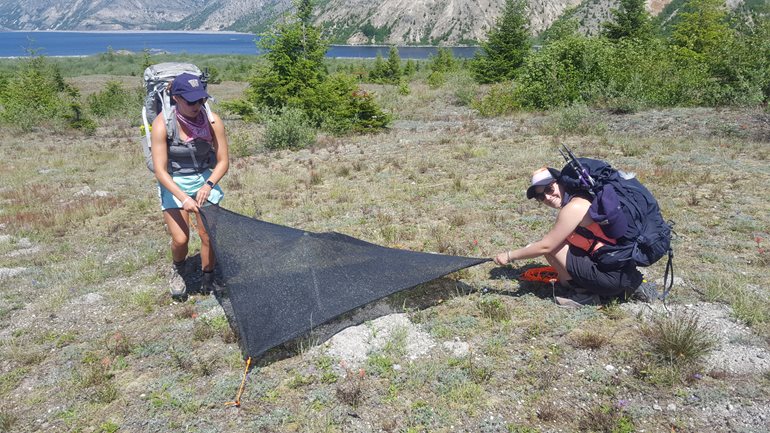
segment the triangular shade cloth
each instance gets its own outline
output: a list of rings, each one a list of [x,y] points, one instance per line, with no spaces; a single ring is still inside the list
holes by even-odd
[[[394,293],[489,260],[484,259],[415,252],[383,247],[338,233],[315,233],[274,224],[243,216],[215,205],[202,207],[203,220],[212,243],[232,307],[245,357],[255,358],[272,348],[306,333],[313,328],[344,313]]]

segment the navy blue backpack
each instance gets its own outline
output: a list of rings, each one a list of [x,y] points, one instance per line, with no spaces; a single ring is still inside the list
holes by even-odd
[[[604,245],[593,257],[599,268],[608,270],[621,268],[631,262],[635,265],[644,267],[652,265],[665,256],[669,256],[663,283],[667,294],[673,284],[673,252],[671,245],[673,222],[664,220],[657,201],[646,187],[635,178],[617,170],[604,161],[586,158],[577,158],[565,147],[566,153],[562,152],[567,162],[556,181],[564,186],[568,194],[576,194],[589,195],[592,202],[589,212],[593,220],[601,226],[605,235],[617,239],[617,245]],[[668,285],[669,271],[671,280]]]

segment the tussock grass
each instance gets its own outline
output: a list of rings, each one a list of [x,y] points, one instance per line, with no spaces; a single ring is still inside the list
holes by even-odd
[[[649,322],[643,325],[640,332],[645,337],[645,342],[652,355],[660,364],[672,367],[676,370],[686,370],[698,365],[705,355],[709,353],[716,343],[713,331],[703,324],[696,314],[677,312],[667,316],[655,317]]]
[[[500,298],[493,295],[483,295],[478,299],[477,305],[483,316],[493,321],[499,322],[501,321],[510,320],[510,313],[504,301]]]
[[[0,413],[0,432],[6,433],[10,433],[18,420],[18,417],[11,412],[1,408]]]
[[[627,433],[637,431],[629,415],[618,406],[600,405],[587,410],[585,414],[579,421],[579,431],[600,432]]]
[[[335,393],[336,397],[343,403],[355,408],[361,401],[363,396],[365,384],[366,374],[364,370],[360,370],[357,372],[348,371],[346,375],[340,380],[338,380]]]
[[[576,347],[584,349],[589,349],[594,350],[602,348],[609,343],[609,338],[601,333],[590,331],[581,331],[572,336],[572,339]]]

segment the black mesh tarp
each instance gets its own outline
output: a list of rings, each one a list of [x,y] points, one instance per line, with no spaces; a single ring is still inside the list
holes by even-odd
[[[453,272],[489,260],[408,251],[383,247],[338,233],[314,233],[274,224],[243,216],[214,205],[202,208],[203,219],[210,236],[233,312],[244,355],[250,357],[257,357],[272,348],[306,333],[314,327],[351,310],[394,293]]]

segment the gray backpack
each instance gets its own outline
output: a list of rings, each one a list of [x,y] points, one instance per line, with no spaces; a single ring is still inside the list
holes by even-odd
[[[167,133],[167,139],[172,139],[176,134],[175,107],[172,103],[170,92],[170,84],[177,75],[184,73],[189,73],[200,77],[205,89],[208,76],[195,65],[190,63],[168,62],[148,66],[144,72],[143,77],[146,94],[142,113],[143,127],[142,148],[147,168],[152,172],[154,172],[151,150],[151,127],[152,123],[158,115],[164,115]],[[207,101],[205,108],[209,119],[213,118]]]

